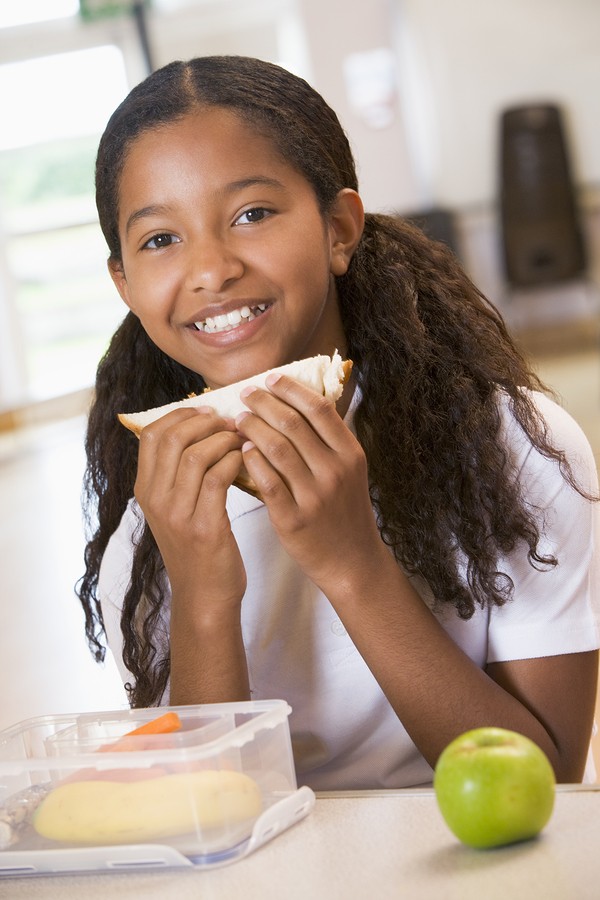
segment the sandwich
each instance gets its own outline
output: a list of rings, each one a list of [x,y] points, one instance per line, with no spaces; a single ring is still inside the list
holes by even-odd
[[[336,350],[332,356],[320,355],[297,361],[265,371],[259,374],[216,390],[207,389],[202,393],[158,407],[132,413],[119,413],[118,420],[139,438],[143,429],[148,425],[177,408],[208,406],[225,418],[234,418],[247,408],[240,396],[240,392],[247,386],[252,386],[266,389],[266,379],[268,375],[276,373],[285,375],[294,379],[334,402],[340,398],[344,387],[350,376],[352,365],[351,360],[343,360]],[[233,484],[258,497],[260,495],[255,486],[243,467]]]

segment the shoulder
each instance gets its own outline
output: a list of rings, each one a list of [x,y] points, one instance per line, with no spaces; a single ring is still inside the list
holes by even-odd
[[[598,478],[596,462],[590,443],[584,431],[570,413],[548,396],[540,392],[528,392],[529,396],[544,423],[549,442],[555,449],[563,452],[571,468],[577,484],[586,492],[596,495],[598,488]],[[558,464],[546,457],[532,445],[529,439],[513,415],[511,400],[504,392],[500,392],[499,401],[501,416],[501,434],[511,455],[513,464],[518,472],[531,478],[542,477],[562,477]]]

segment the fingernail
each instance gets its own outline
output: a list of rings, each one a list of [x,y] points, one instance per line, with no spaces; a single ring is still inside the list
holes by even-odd
[[[254,443],[250,441],[245,441],[241,448],[242,452],[243,453],[252,449],[255,447]]]
[[[236,426],[238,426],[250,413],[246,411],[242,412],[236,416],[235,421]]]
[[[277,381],[281,378],[281,373],[272,373],[266,377],[265,382],[267,386],[271,386],[275,385]]]
[[[240,396],[241,398],[245,398],[247,397],[257,389],[255,386],[251,385],[248,386],[243,388],[240,392]]]

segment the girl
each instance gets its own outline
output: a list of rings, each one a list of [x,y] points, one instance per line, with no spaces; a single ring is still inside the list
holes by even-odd
[[[429,783],[438,755],[451,739],[469,728],[493,724],[525,733],[545,750],[562,782],[583,779],[593,720],[599,644],[592,573],[595,467],[588,444],[575,423],[541,392],[542,386],[516,350],[497,311],[480,295],[449,251],[396,217],[363,213],[350,146],[335,114],[308,84],[277,66],[250,58],[218,57],[170,63],[134,89],[110,119],[97,158],[97,204],[110,255],[109,271],[129,311],[100,365],[86,444],[88,513],[94,523],[80,589],[88,639],[98,659],[104,658],[103,632],[119,663],[132,705],[189,704],[283,697],[293,706],[290,724],[299,781],[318,789],[397,787]],[[245,395],[248,411],[233,422],[206,410],[179,409],[145,429],[139,442],[117,422],[117,413],[149,408],[335,348],[354,361],[354,375],[337,407],[283,376]],[[264,503],[231,485],[243,463],[263,494]]]

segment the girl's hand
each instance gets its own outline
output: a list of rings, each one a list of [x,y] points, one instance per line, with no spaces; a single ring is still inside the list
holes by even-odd
[[[144,429],[140,438],[138,469],[134,492],[158,545],[170,579],[174,599],[181,605],[187,596],[196,609],[188,611],[193,615],[207,612],[207,605],[217,609],[231,605],[238,610],[246,587],[246,575],[225,507],[226,493],[240,469],[242,440],[232,421],[223,419],[209,408],[175,410]]]
[[[367,463],[361,446],[339,416],[333,403],[286,376],[272,376],[266,381],[269,391],[247,388],[242,396],[250,411],[235,419],[239,431],[248,439],[242,448],[245,467],[262,493],[272,523],[284,547],[313,581],[327,594],[329,588],[338,586],[348,575],[352,567],[360,566],[376,546],[381,549],[381,540],[376,525],[368,490]]]

